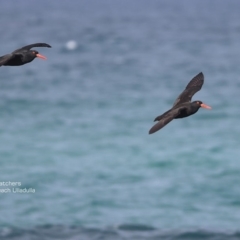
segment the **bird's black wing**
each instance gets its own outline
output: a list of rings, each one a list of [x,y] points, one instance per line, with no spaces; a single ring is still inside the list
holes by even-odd
[[[202,72],[201,72],[193,78],[188,84],[185,89],[179,96],[174,103],[173,106],[174,107],[182,103],[186,102],[190,102],[192,98],[193,95],[201,89],[204,82],[204,76]]]
[[[46,47],[50,48],[52,47],[48,44],[44,43],[33,43],[35,44],[31,44],[18,49],[13,52],[14,53],[25,50],[29,50],[34,47]]]
[[[154,125],[149,131],[149,135],[150,134],[154,133],[162,128],[175,118],[179,113],[179,110],[180,112],[182,108],[178,108],[174,109],[171,109],[163,114],[157,117],[156,117],[154,121],[160,121]]]
[[[6,63],[13,58],[14,58],[14,54],[7,54],[5,55],[0,57],[0,66],[4,65]]]

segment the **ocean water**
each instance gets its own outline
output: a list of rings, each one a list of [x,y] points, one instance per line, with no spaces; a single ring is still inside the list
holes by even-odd
[[[2,1],[0,11],[1,26],[0,31],[0,56],[28,44],[45,41],[53,48],[36,48],[48,61],[37,59],[21,67],[0,67],[0,182],[18,182],[18,188],[29,193],[20,193],[15,186],[0,186],[0,190],[9,188],[11,192],[0,194],[0,239],[182,239],[240,239],[240,120],[240,28],[239,1],[196,0],[148,1],[107,0],[97,1]],[[173,121],[157,133],[149,136],[148,131],[152,127],[154,118],[169,109],[190,80],[201,71],[205,74],[205,82],[201,90],[192,98],[213,106],[211,111],[200,109],[194,116]]]

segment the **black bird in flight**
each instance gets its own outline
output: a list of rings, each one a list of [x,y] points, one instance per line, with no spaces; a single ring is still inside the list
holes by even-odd
[[[194,114],[198,111],[200,107],[208,109],[211,109],[211,107],[201,102],[200,100],[191,102],[192,96],[201,89],[204,82],[204,76],[202,72],[201,72],[192,79],[188,84],[185,89],[179,96],[174,103],[172,108],[163,114],[157,117],[156,117],[154,121],[159,121],[149,130],[149,134],[150,134],[154,133],[162,128],[174,119],[180,118],[184,118]]]
[[[30,50],[31,48],[36,47],[46,47],[51,48],[51,46],[45,43],[34,43],[36,44],[31,44],[16,50],[13,52],[0,57],[0,67],[4,65],[5,66],[18,66],[23,65],[32,61],[37,57],[45,60],[47,59],[46,57],[40,54],[39,53],[38,51],[34,50]]]

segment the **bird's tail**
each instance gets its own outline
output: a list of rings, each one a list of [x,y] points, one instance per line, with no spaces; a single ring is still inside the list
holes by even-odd
[[[154,120],[154,122],[157,121],[159,121],[169,113],[171,109],[167,111],[161,115],[157,116]]]

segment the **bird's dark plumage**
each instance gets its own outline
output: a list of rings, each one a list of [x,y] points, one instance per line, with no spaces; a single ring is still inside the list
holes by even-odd
[[[36,47],[46,47],[50,48],[52,47],[48,44],[44,43],[34,43],[36,44],[31,44],[24,47],[18,49],[14,51],[10,54],[6,54],[6,55],[0,57],[0,67],[4,65],[5,66],[18,66],[23,65],[32,61],[37,57],[44,59],[46,59],[47,58],[43,56],[38,53],[38,51],[34,50],[30,50],[31,48]]]
[[[201,89],[204,82],[204,76],[202,72],[201,72],[192,79],[188,84],[185,89],[179,96],[174,103],[172,108],[163,114],[157,117],[156,117],[154,121],[159,121],[149,130],[149,134],[151,134],[159,130],[169,123],[171,121],[174,119],[187,117],[191,115],[196,113],[199,109],[201,107],[209,109],[211,109],[212,108],[204,104],[200,101],[197,101],[191,102],[192,97],[195,93]]]
[[[192,96],[201,89],[204,82],[204,76],[202,72],[201,72],[192,79],[188,84],[185,89],[179,96],[174,103],[173,106],[176,106],[182,103],[187,102],[191,102]]]

